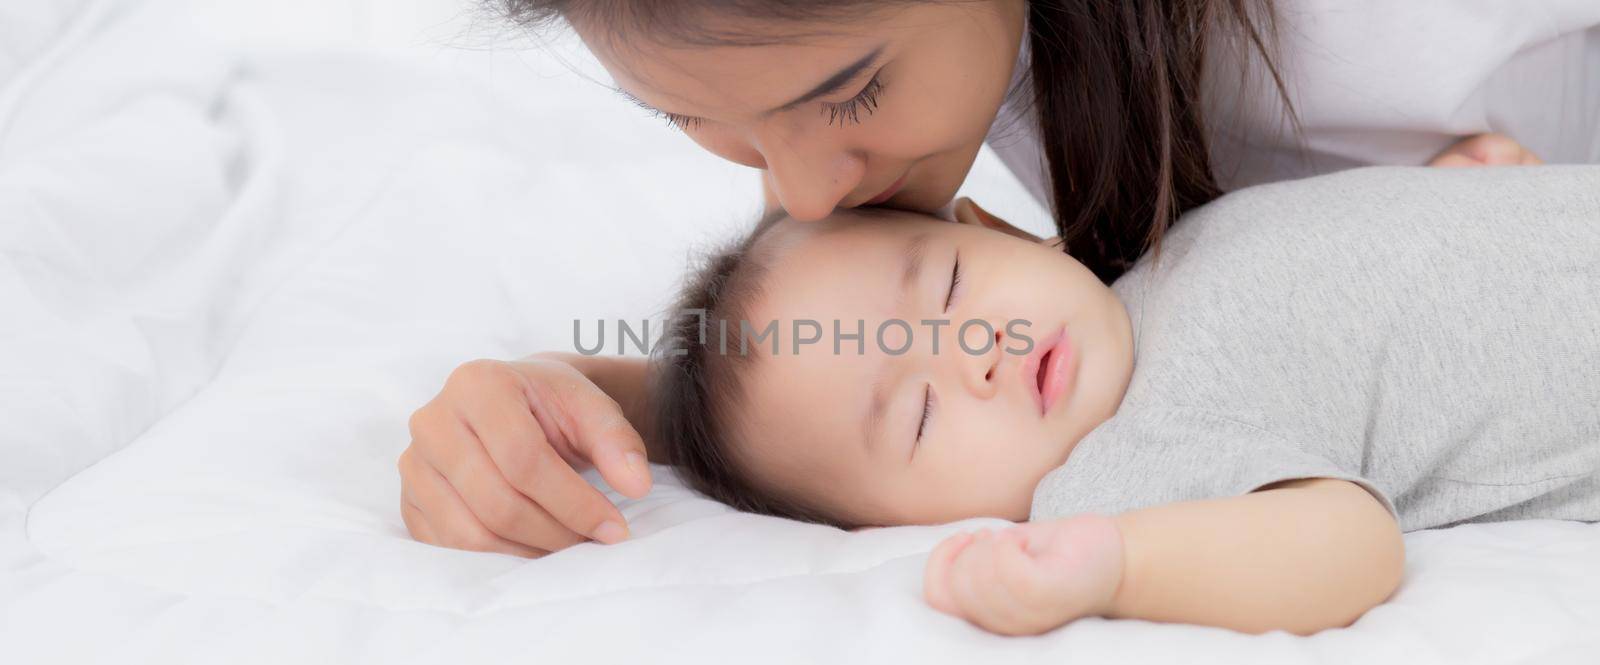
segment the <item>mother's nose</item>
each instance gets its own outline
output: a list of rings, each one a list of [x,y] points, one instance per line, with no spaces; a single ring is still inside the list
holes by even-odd
[[[765,143],[761,149],[768,173],[769,185],[789,216],[800,221],[816,221],[828,216],[860,185],[865,172],[865,158],[847,151],[823,145],[803,146],[805,137],[779,137]]]

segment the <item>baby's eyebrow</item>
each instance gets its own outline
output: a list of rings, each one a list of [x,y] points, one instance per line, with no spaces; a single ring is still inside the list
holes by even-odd
[[[882,418],[886,405],[886,397],[883,384],[875,379],[871,389],[871,398],[867,414],[863,422],[863,438],[864,444],[870,454],[878,431],[881,425]]]
[[[871,452],[872,446],[880,433],[881,425],[888,398],[884,375],[888,361],[886,357],[879,361],[872,374],[871,395],[866,412],[862,420],[864,446]],[[921,232],[912,237],[902,251],[901,279],[895,301],[900,302],[905,301],[905,295],[916,282],[922,271],[931,237],[928,232]]]
[[[930,233],[922,232],[913,237],[907,245],[902,255],[902,273],[900,287],[900,295],[903,296],[920,274],[923,266],[927,248],[930,241]]]

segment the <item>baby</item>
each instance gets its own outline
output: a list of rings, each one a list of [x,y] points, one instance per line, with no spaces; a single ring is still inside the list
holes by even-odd
[[[717,255],[688,283],[676,317],[657,361],[657,431],[691,486],[736,508],[847,527],[938,523],[982,516],[1029,522],[1003,531],[955,535],[932,552],[925,571],[925,595],[931,606],[1002,634],[1037,634],[1084,616],[1126,617],[1306,634],[1348,624],[1392,594],[1405,562],[1401,532],[1473,521],[1542,518],[1600,521],[1600,168],[1449,171],[1374,169],[1238,192],[1187,216],[1154,252],[1109,288],[1075,260],[963,203],[954,223],[911,213],[880,210],[841,211],[817,224],[777,220]]]

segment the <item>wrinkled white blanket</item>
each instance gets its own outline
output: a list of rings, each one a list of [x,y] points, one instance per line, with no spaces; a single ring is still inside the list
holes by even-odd
[[[2,662],[720,662],[741,656],[773,661],[1594,663],[1600,650],[1600,526],[1538,521],[1411,534],[1406,582],[1397,597],[1350,628],[1305,638],[1131,622],[1085,621],[1036,639],[1000,639],[921,605],[921,561],[935,542],[964,525],[850,533],[739,514],[688,493],[662,468],[651,496],[622,504],[637,535],[621,546],[584,545],[538,561],[433,548],[408,540],[399,517],[395,458],[407,442],[406,419],[462,360],[571,347],[572,319],[640,317],[660,309],[691,248],[746,224],[758,207],[754,174],[711,158],[540,52],[392,48],[365,31],[378,3],[267,3],[305,14],[311,37],[240,21],[218,23],[215,2],[29,1],[0,10],[1,34],[29,35],[0,61],[0,643]],[[995,208],[1027,218],[1025,194],[985,155],[971,191]]]

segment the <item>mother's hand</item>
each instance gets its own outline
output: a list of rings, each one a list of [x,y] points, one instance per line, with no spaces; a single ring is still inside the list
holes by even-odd
[[[477,360],[461,365],[450,376],[440,394],[412,415],[409,423],[412,441],[398,461],[402,485],[401,514],[411,535],[419,541],[454,548],[538,557],[591,539],[610,544],[626,539],[628,531],[620,511],[600,492],[584,480],[575,467],[592,463],[609,485],[631,498],[643,497],[651,483],[644,443],[616,402],[570,364],[559,360],[536,358],[513,362]]]
[[[953,203],[953,214],[957,223],[985,227],[1021,239],[1054,247],[1060,247],[1061,237],[1041,238],[1013,225],[989,212],[967,197],[960,197]]]
[[[1437,155],[1429,161],[1428,166],[1441,167],[1462,167],[1536,165],[1543,164],[1542,160],[1524,146],[1508,136],[1494,133],[1485,133],[1462,139]]]

